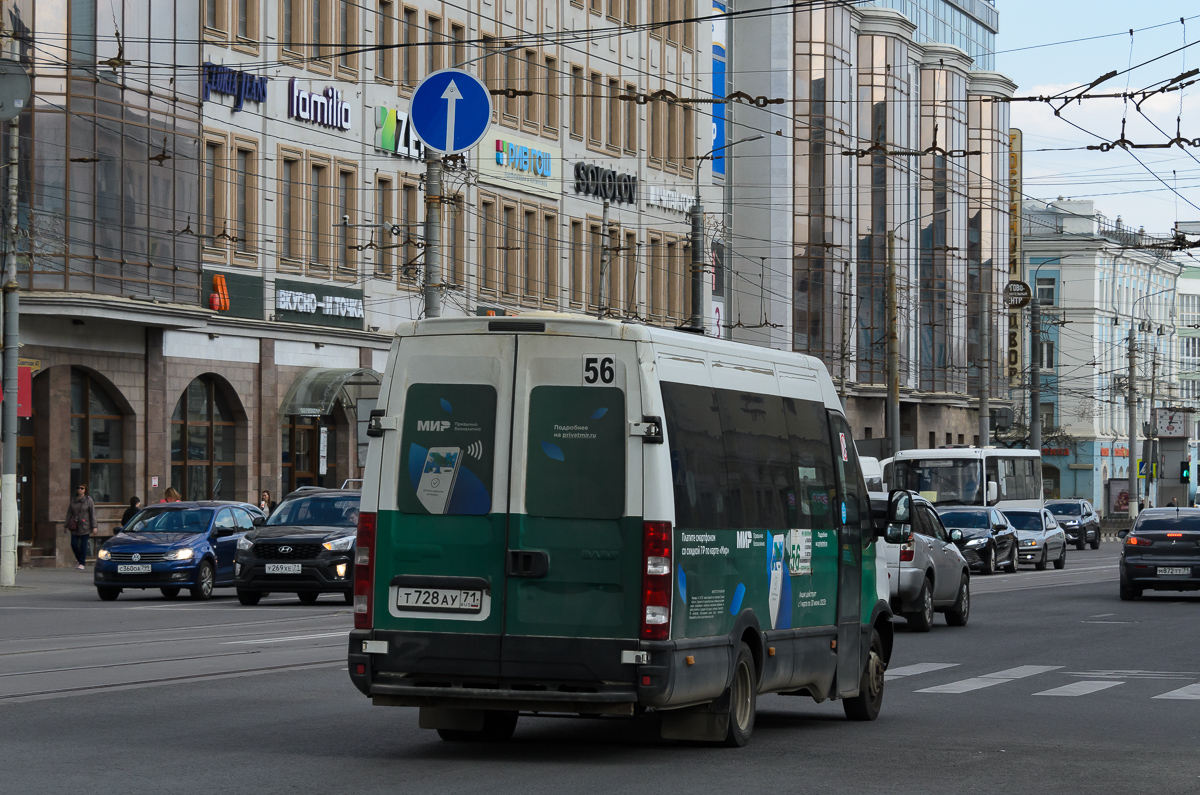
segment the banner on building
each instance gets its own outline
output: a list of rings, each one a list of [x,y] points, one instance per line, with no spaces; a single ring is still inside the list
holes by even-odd
[[[712,39],[712,91],[714,99],[723,100],[726,96],[727,19],[723,16],[727,10],[723,3],[713,2]],[[726,105],[720,102],[715,102],[712,106],[712,147],[715,151],[726,144]],[[726,174],[725,157],[718,155],[712,159],[712,174],[722,176]]]
[[[1024,282],[1022,266],[1022,200],[1023,196],[1022,173],[1022,131],[1012,127],[1010,134],[1009,178],[1010,200],[1009,282]],[[1022,351],[1021,314],[1019,310],[1009,312],[1008,342],[1006,360],[1006,369],[1010,388],[1021,388]]]
[[[276,320],[362,330],[364,313],[363,293],[361,289],[334,287],[329,285],[277,279],[275,283],[275,316]]]

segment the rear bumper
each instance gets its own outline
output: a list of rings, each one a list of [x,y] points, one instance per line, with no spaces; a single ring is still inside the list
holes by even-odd
[[[1178,559],[1174,560],[1168,556],[1158,557],[1145,556],[1136,558],[1121,558],[1121,578],[1126,585],[1148,590],[1200,590],[1200,564],[1193,558]],[[1191,572],[1187,575],[1177,575],[1159,576],[1159,568],[1186,568]]]

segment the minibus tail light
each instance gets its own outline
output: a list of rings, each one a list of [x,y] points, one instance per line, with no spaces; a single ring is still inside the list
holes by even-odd
[[[373,586],[376,542],[377,514],[362,512],[359,517],[356,539],[354,578],[354,619],[355,629],[371,629],[373,625]]]
[[[666,640],[669,634],[671,590],[671,524],[667,522],[644,522],[644,535],[643,603],[641,637],[648,640]]]

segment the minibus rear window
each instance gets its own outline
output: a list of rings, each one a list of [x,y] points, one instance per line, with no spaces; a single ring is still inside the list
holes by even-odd
[[[530,395],[526,465],[526,512],[533,516],[567,518],[616,519],[625,513],[626,429],[624,392],[617,387],[543,386],[534,387]]]

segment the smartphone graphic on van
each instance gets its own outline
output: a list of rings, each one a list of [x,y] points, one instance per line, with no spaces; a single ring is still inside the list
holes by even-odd
[[[428,451],[417,490],[417,496],[422,505],[432,514],[445,514],[458,473],[461,455],[461,447],[434,447]]]

